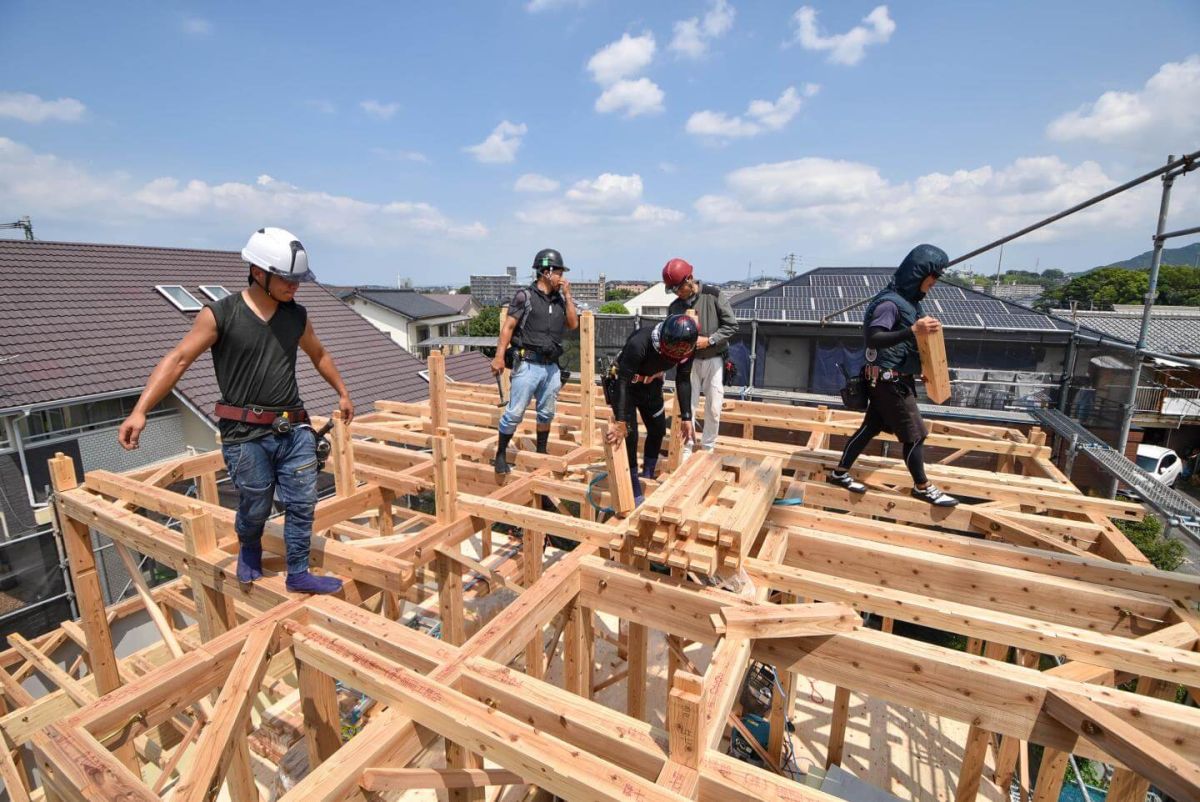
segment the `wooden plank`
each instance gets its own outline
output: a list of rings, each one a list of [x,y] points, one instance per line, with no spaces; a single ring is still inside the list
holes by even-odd
[[[1112,774],[1106,802],[1143,802],[1149,789],[1150,781],[1139,774],[1127,768],[1117,767]],[[1153,679],[1143,676],[1138,679],[1136,693],[1162,699],[1174,699],[1178,687],[1177,683]]]
[[[943,404],[952,395],[943,331],[940,327],[937,331],[930,333],[918,332],[916,338],[921,362],[925,391],[933,403]]]
[[[626,515],[633,511],[635,502],[632,485],[631,470],[636,466],[630,466],[623,441],[613,444],[608,441],[609,426],[603,426],[605,460],[608,474],[607,480],[613,508],[618,515]]]
[[[89,734],[78,729],[55,725],[33,736],[33,746],[38,766],[48,798],[85,802],[100,800],[120,800],[124,802],[158,802],[159,798],[142,783],[139,774],[132,771],[116,756],[99,744]]]
[[[815,603],[811,604],[761,605],[750,608],[722,608],[721,612],[727,631],[734,631],[738,637],[748,637],[754,639],[771,638],[801,637],[851,631],[861,625],[861,618],[852,608],[843,604]]]
[[[1200,799],[1200,766],[1180,755],[1164,743],[1149,736],[1086,697],[1053,688],[1046,692],[1044,705],[1047,712],[1063,724],[1115,757],[1177,799]]]
[[[418,789],[446,789],[479,788],[500,785],[524,785],[524,780],[519,774],[505,769],[456,769],[418,768],[370,768],[363,773],[362,787],[365,791],[376,792]]]

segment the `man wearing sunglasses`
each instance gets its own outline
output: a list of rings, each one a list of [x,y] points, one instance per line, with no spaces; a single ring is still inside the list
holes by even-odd
[[[714,449],[719,431],[720,415],[724,392],[724,366],[730,338],[737,334],[739,325],[730,303],[716,288],[708,286],[695,279],[693,267],[683,259],[673,258],[663,267],[662,276],[667,292],[675,292],[676,298],[668,308],[668,315],[681,315],[695,310],[699,324],[699,334],[693,361],[690,405],[693,410],[700,411],[699,398],[702,391],[706,399],[700,447],[709,452]],[[683,454],[685,458],[692,452],[695,443],[693,438],[685,441]]]
[[[499,422],[499,436],[493,468],[497,474],[509,473],[511,469],[506,459],[507,449],[530,401],[536,397],[536,447],[538,453],[546,453],[557,398],[562,382],[559,360],[563,352],[562,339],[564,329],[575,330],[578,326],[578,315],[564,274],[568,270],[560,253],[553,249],[543,249],[534,256],[533,268],[536,280],[528,287],[517,290],[508,308],[508,315],[499,336],[497,352],[491,367],[498,377],[507,365],[512,371],[508,404]]]

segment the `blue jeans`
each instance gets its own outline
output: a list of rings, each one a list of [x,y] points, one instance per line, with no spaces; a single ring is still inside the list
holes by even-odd
[[[547,363],[522,361],[517,369],[512,374],[510,382],[510,398],[499,423],[499,431],[504,434],[512,434],[519,424],[531,399],[536,396],[537,402],[536,418],[539,426],[549,426],[554,416],[557,396],[561,386],[561,378],[560,369],[557,363]]]
[[[248,545],[260,543],[266,520],[270,517],[273,497],[278,497],[285,510],[284,536],[288,574],[308,571],[312,527],[316,502],[317,464],[314,433],[309,427],[297,427],[285,435],[270,434],[253,440],[223,445],[222,450],[229,475],[240,496],[235,522],[235,529],[241,542]]]

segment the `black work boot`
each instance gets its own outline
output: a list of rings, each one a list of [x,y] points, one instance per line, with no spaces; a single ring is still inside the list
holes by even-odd
[[[548,442],[550,434],[550,430],[543,430],[539,429],[536,433],[536,449],[537,453],[544,454],[548,453]]]
[[[494,459],[494,471],[498,474],[506,474],[512,471],[506,460],[506,452],[513,435],[500,432],[496,452]]]

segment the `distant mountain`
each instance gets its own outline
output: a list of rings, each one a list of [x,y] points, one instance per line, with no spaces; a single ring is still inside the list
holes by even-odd
[[[1164,248],[1162,256],[1162,264],[1173,265],[1196,265],[1200,257],[1200,241],[1180,248]],[[1152,251],[1147,251],[1137,256],[1123,261],[1101,266],[1102,267],[1117,267],[1136,270],[1149,268],[1151,263]]]

